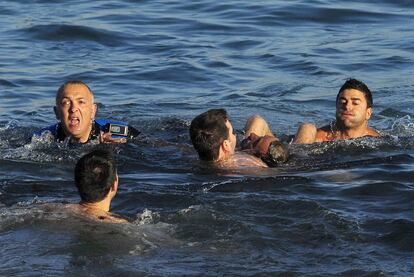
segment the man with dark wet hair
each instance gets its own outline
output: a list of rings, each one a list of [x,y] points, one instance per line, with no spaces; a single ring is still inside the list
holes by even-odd
[[[95,121],[95,117],[97,110],[97,106],[94,101],[94,96],[92,91],[87,84],[78,80],[68,81],[61,85],[56,94],[56,104],[54,110],[58,123],[41,130],[34,134],[39,136],[47,132],[51,133],[54,140],[60,142],[67,141],[70,143],[85,143],[93,141],[108,143],[122,143],[126,142],[127,138],[137,136],[139,132],[134,128],[124,123],[118,122],[112,122],[118,124],[122,130],[128,130],[123,137],[117,137],[112,135],[108,129],[110,121],[100,119]]]
[[[235,152],[236,144],[236,137],[233,131],[233,127],[229,120],[226,110],[222,109],[212,109],[199,115],[192,120],[190,127],[190,138],[201,160],[206,161],[213,162],[217,165],[227,168],[250,167],[268,167],[261,159],[253,155],[261,156],[262,152],[267,155],[267,148],[272,141],[254,141],[257,143],[247,152]]]
[[[198,153],[201,160],[206,161],[216,161],[225,159],[234,154],[236,143],[236,136],[234,135],[232,127],[225,109],[212,109],[199,115],[192,120],[190,127],[190,136],[194,147]]]
[[[360,81],[355,79],[348,79],[342,86],[339,91],[336,100],[336,121],[329,125],[317,129],[315,125],[307,123],[300,126],[293,142],[299,144],[307,144],[317,142],[352,139],[367,136],[372,137],[376,137],[380,135],[377,131],[372,128],[368,127],[368,123],[373,111],[373,104],[372,95],[367,85]]]
[[[80,158],[76,164],[74,173],[76,186],[82,201],[77,205],[72,205],[72,209],[77,209],[94,219],[112,222],[127,222],[126,220],[109,212],[111,202],[116,194],[118,187],[118,177],[116,164],[111,152],[97,149],[87,154]]]

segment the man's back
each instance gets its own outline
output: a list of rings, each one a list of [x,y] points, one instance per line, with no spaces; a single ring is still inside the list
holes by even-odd
[[[230,169],[236,169],[258,167],[268,167],[261,159],[254,156],[253,155],[242,152],[237,152],[227,159],[223,161],[217,162],[217,166]]]

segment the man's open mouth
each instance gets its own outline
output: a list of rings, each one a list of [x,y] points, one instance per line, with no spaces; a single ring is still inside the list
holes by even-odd
[[[69,118],[69,127],[74,128],[78,128],[80,124],[80,119],[77,117],[73,117]]]

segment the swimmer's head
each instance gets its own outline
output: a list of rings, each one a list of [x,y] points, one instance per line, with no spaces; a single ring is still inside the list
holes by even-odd
[[[368,88],[364,83],[355,79],[348,79],[340,89],[337,96],[336,105],[336,120],[337,124],[340,128],[351,129],[357,129],[366,128],[368,125],[368,121],[372,115],[373,109],[372,107],[373,103],[371,91]]]
[[[94,96],[92,91],[88,85],[84,82],[80,80],[69,80],[62,84],[57,91],[55,99],[56,103],[56,105],[60,102],[62,95],[65,91],[65,89],[69,86],[76,86],[76,85],[85,87],[88,92],[89,92],[91,97],[92,97],[92,101]]]
[[[97,108],[95,103],[93,94],[89,87],[83,81],[67,81],[58,90],[56,94],[56,105],[54,109],[57,119],[61,121],[62,126],[66,136],[70,136],[79,142],[85,142],[88,140],[92,127],[92,123],[95,117]]]
[[[371,108],[373,105],[373,100],[371,91],[369,89],[366,84],[359,80],[350,78],[351,79],[347,79],[340,89],[337,95],[336,101],[338,104],[338,101],[342,92],[346,90],[352,89],[357,90],[363,93],[368,108]]]
[[[118,181],[118,178],[115,160],[111,152],[104,150],[94,150],[79,159],[75,167],[75,182],[82,201],[88,203],[95,203],[103,200],[111,191],[113,187],[116,187],[112,197],[115,195]]]
[[[228,118],[226,110],[222,109],[212,109],[199,115],[192,120],[190,127],[190,136],[194,147],[198,153],[200,159],[206,161],[216,161],[231,156],[234,152],[236,144],[236,137],[233,132],[233,128]]]
[[[275,141],[270,144],[268,151],[271,166],[274,166],[279,165],[288,161],[289,157],[289,152],[287,148],[284,144],[279,141]]]

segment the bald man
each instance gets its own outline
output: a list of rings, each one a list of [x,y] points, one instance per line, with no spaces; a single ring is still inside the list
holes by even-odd
[[[138,135],[139,131],[125,123],[105,120],[95,120],[95,116],[97,111],[97,106],[94,101],[94,96],[92,91],[87,84],[78,80],[66,81],[58,90],[56,94],[56,104],[54,110],[58,123],[43,129],[34,135],[41,135],[49,130],[55,141],[62,142],[66,141],[70,143],[86,143],[92,141],[106,143],[123,143],[127,141],[127,138],[131,138]],[[109,130],[110,123],[115,123],[113,130],[121,130],[125,132],[121,135],[113,136]]]

